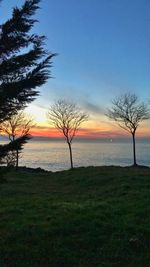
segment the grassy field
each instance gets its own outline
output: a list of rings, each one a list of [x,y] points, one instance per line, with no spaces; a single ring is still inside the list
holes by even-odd
[[[12,172],[7,174],[7,182],[0,184],[0,267],[150,267],[150,168],[91,167],[88,168],[79,168],[72,171],[68,171],[53,173],[33,174]]]

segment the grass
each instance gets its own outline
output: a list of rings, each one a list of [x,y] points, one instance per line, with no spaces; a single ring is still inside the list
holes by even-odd
[[[72,171],[66,171],[54,173],[31,174],[27,173],[19,173],[11,172],[7,174],[7,183],[0,183],[0,267],[121,267],[150,267],[150,168],[92,167],[87,168],[79,168]]]

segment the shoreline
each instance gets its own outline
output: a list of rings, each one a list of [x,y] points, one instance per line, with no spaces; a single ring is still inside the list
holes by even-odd
[[[130,169],[150,169],[150,167],[145,165],[139,165],[137,164],[136,166],[132,165],[123,166],[117,165],[111,165],[93,166],[87,166],[75,167],[72,169],[67,169],[55,171],[49,171],[45,169],[39,167],[35,168],[31,167],[21,166],[18,167],[18,169],[17,171],[15,167],[12,167],[0,166],[0,169],[4,169],[9,171],[13,171],[23,173],[58,173],[68,171],[72,171],[82,169],[86,169],[90,168],[97,169],[106,169],[113,168]]]

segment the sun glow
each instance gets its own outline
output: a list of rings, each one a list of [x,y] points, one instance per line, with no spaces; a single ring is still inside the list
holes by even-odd
[[[34,118],[36,125],[40,126],[44,126],[43,127],[48,125],[47,117],[46,113],[47,113],[46,109],[44,107],[40,107],[32,104],[31,106],[30,104],[30,106],[26,108],[25,112],[27,113]]]
[[[78,130],[77,135],[78,137],[83,138],[110,138],[108,139],[126,137],[131,136],[127,132],[122,129],[114,122],[107,119],[104,115],[100,115],[99,117],[97,116],[91,116],[87,122],[84,122],[80,129]],[[46,108],[31,104],[27,109],[26,107],[26,112],[35,119],[35,123],[36,125],[35,127],[31,129],[31,134],[34,136],[40,136],[54,138],[58,138],[62,137],[62,133],[58,130],[48,123],[47,114],[47,110]],[[149,127],[148,126],[148,122],[144,122],[141,126],[137,131],[137,136],[140,137],[149,137],[150,133]]]

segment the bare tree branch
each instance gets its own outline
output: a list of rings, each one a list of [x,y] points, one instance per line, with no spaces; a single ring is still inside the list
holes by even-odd
[[[51,124],[61,132],[62,132],[69,146],[70,152],[70,156],[72,162],[72,157],[71,144],[81,124],[87,120],[88,119],[88,115],[82,112],[81,111],[75,104],[68,102],[64,100],[60,100],[50,107],[48,114],[48,119],[50,124]],[[73,168],[73,164],[71,161],[71,168]]]
[[[29,133],[31,128],[35,125],[31,116],[30,118],[22,111],[21,111],[17,114],[13,116],[9,119],[0,124],[0,131],[2,131],[2,133],[8,135],[9,140],[12,142],[13,142],[18,138],[24,137],[30,135],[30,139],[31,137],[31,136]],[[19,153],[19,151],[16,147],[16,151],[10,151],[7,161],[10,161],[12,157],[13,162],[15,157],[16,159],[16,167],[18,167]],[[12,162],[7,162],[8,164],[12,164]]]
[[[113,100],[112,103],[113,105],[111,109],[108,109],[106,116],[113,120],[117,122],[120,127],[132,134],[133,140],[133,145],[134,161],[134,165],[136,165],[135,143],[135,134],[137,129],[142,121],[150,118],[150,112],[149,107],[146,103],[142,102],[139,102],[138,97],[134,94],[125,94]]]

